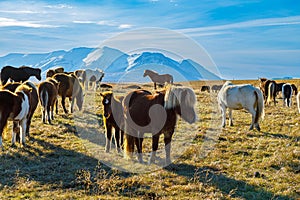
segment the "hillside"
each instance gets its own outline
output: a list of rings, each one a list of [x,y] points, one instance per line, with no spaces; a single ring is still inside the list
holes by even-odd
[[[14,54],[16,53],[9,54],[0,58],[0,66],[2,67],[7,65],[16,66],[26,65],[29,66],[42,69],[42,77],[45,77],[45,73],[48,69],[60,66],[64,67],[66,71],[73,71],[77,69],[84,69],[88,68],[93,69],[98,68],[103,70],[106,74],[103,81],[110,82],[119,82],[125,79],[134,82],[141,82],[150,81],[150,80],[142,77],[143,71],[146,69],[151,69],[156,71],[161,74],[165,73],[169,73],[173,75],[175,81],[210,80],[220,80],[220,77],[212,73],[205,67],[189,59],[178,61],[172,59],[159,52],[142,52],[138,54],[129,55],[119,50],[107,47],[99,48],[92,48],[78,47],[80,48],[75,48],[68,51],[56,51],[48,53],[36,54]]]

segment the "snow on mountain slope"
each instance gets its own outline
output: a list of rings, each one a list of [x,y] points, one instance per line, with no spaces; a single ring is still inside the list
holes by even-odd
[[[220,79],[220,78],[199,64],[189,59],[178,61],[172,59],[159,52],[142,52],[129,55],[119,50],[108,47],[96,48],[90,48],[80,47],[78,48],[74,48],[68,51],[54,51],[49,53],[33,54],[20,54],[12,53],[2,57],[0,57],[0,66],[7,66],[5,65],[18,66],[25,65],[40,68],[42,69],[42,77],[45,77],[45,74],[48,69],[60,66],[64,67],[66,71],[73,71],[77,69],[84,69],[89,68],[93,69],[97,68],[102,69],[105,73],[103,81],[112,82],[124,81],[141,82],[145,82],[150,81],[149,77],[143,77],[143,73],[145,69],[150,69],[156,71],[161,74],[168,73],[173,75],[175,81],[178,81]]]

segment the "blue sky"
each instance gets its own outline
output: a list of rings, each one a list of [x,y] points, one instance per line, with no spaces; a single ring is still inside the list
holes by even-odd
[[[11,1],[0,1],[0,56],[15,52],[26,53],[33,53],[48,52],[56,50],[68,50],[72,48],[81,46],[92,47],[97,47],[104,41],[121,33],[145,27],[155,27],[169,29],[184,34],[202,46],[208,53],[219,69],[224,78],[242,79],[246,78],[291,76],[300,78],[300,1],[296,0],[267,0],[263,1],[249,0],[224,0],[220,1],[200,0],[160,0],[116,1],[112,0],[108,1],[95,0],[79,1],[72,0],[64,1],[30,1]],[[181,49],[189,49],[189,46],[182,46]]]

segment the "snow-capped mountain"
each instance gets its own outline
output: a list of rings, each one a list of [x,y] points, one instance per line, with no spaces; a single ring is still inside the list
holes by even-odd
[[[175,81],[206,80],[219,80],[219,77],[192,60],[188,59],[177,61],[159,52],[142,52],[129,55],[117,49],[107,47],[99,48],[90,48],[81,47],[72,49],[69,51],[54,51],[49,53],[33,54],[28,54],[12,53],[2,57],[0,57],[0,67],[7,66],[5,65],[18,66],[25,65],[42,69],[42,76],[45,77],[45,74],[48,69],[60,66],[64,67],[66,71],[73,71],[77,69],[85,69],[89,68],[93,69],[97,68],[102,69],[105,73],[103,81],[110,82],[146,82],[151,80],[147,77],[143,77],[143,73],[145,69],[151,69],[161,74],[168,73],[173,75]]]

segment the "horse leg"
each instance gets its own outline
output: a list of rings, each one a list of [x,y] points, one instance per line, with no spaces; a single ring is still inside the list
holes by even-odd
[[[232,113],[232,109],[229,109],[229,126],[233,126],[233,122]]]
[[[257,129],[257,126],[255,122],[255,118],[256,114],[257,111],[253,108],[248,109],[246,110],[251,114],[252,118],[251,124],[249,130],[253,130],[254,125]]]
[[[152,151],[150,157],[150,159],[148,163],[150,166],[150,164],[155,162],[156,156],[156,152],[158,148],[159,138],[160,134],[158,133],[152,136]]]
[[[2,115],[2,118],[0,120],[0,147],[2,150],[2,151],[4,150],[2,140],[2,134],[4,130],[4,126],[5,127],[7,122],[8,114]],[[2,112],[1,114],[3,114]]]
[[[63,96],[62,95],[62,100],[61,101],[63,108],[63,109],[66,115],[67,113],[68,115],[68,112],[65,106],[65,98],[67,97]]]
[[[42,107],[42,120],[45,125],[46,122],[46,107]]]
[[[20,135],[20,130],[19,121],[13,121],[12,137],[11,139],[12,145],[10,146],[14,147],[16,142],[16,141],[20,142],[20,137],[19,133]]]
[[[47,104],[47,113],[48,123],[51,124],[51,110],[49,109],[51,109],[49,104],[48,106]]]
[[[122,130],[120,130],[121,135],[120,139],[121,139],[120,143],[121,149],[124,149],[124,131]]]
[[[34,113],[30,113],[27,120],[26,132],[26,136],[30,137],[30,127],[33,114]]]
[[[156,90],[157,89],[157,85],[155,81],[154,83],[154,89]]]
[[[58,98],[55,103],[56,110],[56,114],[58,114]]]
[[[74,105],[75,102],[73,98],[71,97],[69,97],[69,102],[71,103],[70,108],[70,113],[73,113]]]
[[[105,151],[107,154],[110,150],[111,145],[112,131],[112,126],[110,124],[106,123],[106,140]]]
[[[171,146],[171,142],[172,138],[173,130],[172,133],[164,134],[164,138],[165,148],[166,158],[165,163],[166,165],[171,164],[170,154]]]
[[[224,128],[226,125],[226,108],[223,104],[221,105],[220,105],[222,116],[222,127]]]
[[[28,120],[24,119],[20,121],[20,140],[23,146],[25,146],[25,145],[26,137],[25,139],[26,131],[26,127],[27,121]]]
[[[115,127],[115,143],[117,147],[116,149],[119,154],[120,152],[120,129],[117,127]]]
[[[138,136],[136,137],[135,138],[135,144],[137,148],[137,153],[138,153],[137,155],[139,163],[143,163],[142,147],[143,139],[143,133],[138,132]]]

